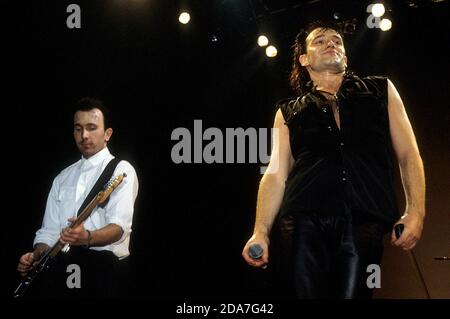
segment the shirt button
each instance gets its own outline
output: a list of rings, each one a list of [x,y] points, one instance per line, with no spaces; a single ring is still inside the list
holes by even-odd
[[[328,126],[328,130],[331,131],[332,131],[332,127],[330,126]]]
[[[344,169],[342,172],[345,176],[346,172]]]
[[[344,181],[345,183],[346,179],[345,176],[344,178],[343,176],[342,181]]]
[[[344,142],[340,142],[340,146],[344,146]]]
[[[327,109],[326,108],[322,108],[322,111],[326,113],[327,111]]]

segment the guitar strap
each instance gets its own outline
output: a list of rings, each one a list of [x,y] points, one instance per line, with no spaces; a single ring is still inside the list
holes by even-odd
[[[107,165],[99,177],[97,181],[83,202],[79,209],[77,213],[77,217],[92,200],[102,189],[104,186],[111,178],[117,165],[120,161],[121,160],[117,158],[113,158]],[[107,203],[109,200],[109,196],[108,199],[101,204],[99,204],[100,207],[104,207]]]

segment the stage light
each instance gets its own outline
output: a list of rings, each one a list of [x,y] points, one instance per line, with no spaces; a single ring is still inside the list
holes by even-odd
[[[344,22],[340,24],[343,25],[343,30],[344,34],[352,34],[355,32],[357,23],[357,19],[356,18],[352,18],[354,19],[344,21]]]
[[[266,55],[271,58],[276,56],[277,55],[277,51],[276,47],[275,47],[271,45],[267,47],[265,51],[266,51]]]
[[[189,23],[190,19],[190,14],[186,12],[182,12],[179,16],[178,20],[179,20],[180,23],[185,24]]]
[[[379,26],[382,31],[387,31],[391,29],[392,25],[392,21],[389,19],[385,18],[380,21],[380,25]]]
[[[264,35],[260,35],[257,40],[258,45],[261,47],[267,46],[269,42],[268,38]]]
[[[373,5],[371,11],[373,16],[375,17],[379,17],[383,16],[385,12],[385,8],[383,4],[379,3],[377,3]]]
[[[408,6],[411,8],[416,9],[418,8],[418,4],[414,1],[408,1]]]

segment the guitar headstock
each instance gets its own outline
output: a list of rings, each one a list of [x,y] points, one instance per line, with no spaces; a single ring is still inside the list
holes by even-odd
[[[103,203],[109,196],[120,184],[126,176],[126,172],[113,178],[104,186],[104,190],[98,195],[99,204]]]

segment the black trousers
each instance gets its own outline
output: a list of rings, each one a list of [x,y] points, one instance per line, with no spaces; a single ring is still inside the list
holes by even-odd
[[[383,251],[383,238],[385,231],[382,223],[360,213],[351,211],[345,207],[334,212],[301,212],[280,218],[277,226],[278,234],[275,244],[278,254],[276,270],[278,281],[277,297],[288,298],[314,299],[319,298],[348,299],[370,299],[374,289],[368,287],[367,280],[373,271],[367,268],[370,264],[380,265]]]
[[[129,286],[129,258],[120,261],[111,251],[96,251],[81,247],[72,247],[67,254],[61,253],[56,257],[54,263],[51,268],[44,272],[42,274],[35,284],[33,282],[30,298],[85,299],[124,298],[130,295]],[[75,277],[79,274],[78,278]]]

